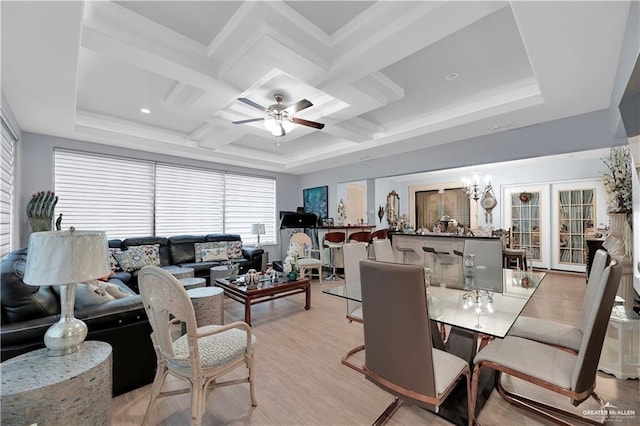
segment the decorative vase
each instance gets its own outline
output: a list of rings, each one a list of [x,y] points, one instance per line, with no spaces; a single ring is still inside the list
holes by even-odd
[[[610,229],[603,243],[603,246],[611,256],[624,257],[626,253],[625,248],[625,241],[624,237],[627,218],[627,213],[622,212],[618,213],[610,212],[608,214],[610,221]]]
[[[296,271],[292,271],[288,273],[288,277],[289,281],[296,281],[298,276],[298,272]]]

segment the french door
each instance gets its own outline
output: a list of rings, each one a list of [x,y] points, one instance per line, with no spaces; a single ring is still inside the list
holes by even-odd
[[[569,271],[584,272],[586,261],[586,240],[594,234],[596,228],[607,223],[606,208],[606,194],[599,178],[581,180],[540,184],[503,186],[502,194],[503,206],[503,228],[510,228],[510,237],[511,247],[524,249],[529,252],[530,263],[536,267]]]

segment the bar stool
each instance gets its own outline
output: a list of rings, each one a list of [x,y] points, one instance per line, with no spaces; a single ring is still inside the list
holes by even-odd
[[[403,257],[403,264],[407,263],[406,262],[406,254],[409,253],[416,253],[414,249],[409,247],[401,247],[396,244],[395,247],[395,248],[397,251],[402,253]]]
[[[330,253],[330,264],[329,266],[333,269],[331,274],[324,279],[330,281],[340,278],[336,273],[336,252],[342,249],[343,244],[345,240],[345,233],[341,232],[329,232],[324,235],[323,240],[323,247],[329,249]]]
[[[433,275],[434,284],[438,273],[437,273],[440,269],[440,285],[443,285],[442,266],[451,265],[451,262],[446,260],[442,260],[442,255],[450,256],[450,253],[446,251],[438,251],[432,247],[427,247],[423,246],[422,249],[425,254],[425,267],[426,265],[426,253],[430,253],[434,256],[433,261],[433,265],[432,269],[433,271]]]

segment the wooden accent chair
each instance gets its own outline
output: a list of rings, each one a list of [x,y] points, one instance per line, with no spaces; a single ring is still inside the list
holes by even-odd
[[[502,253],[503,255],[503,267],[508,268],[520,268],[526,271],[528,267],[526,256],[526,250],[522,249],[517,249],[511,248],[510,237],[510,229],[498,229],[492,231],[492,236],[499,238],[502,243],[503,249]]]
[[[602,412],[606,412],[603,401],[595,392],[597,370],[607,326],[622,272],[622,266],[613,260],[602,274],[598,283],[589,284],[594,286],[592,302],[588,308],[584,335],[576,354],[540,342],[512,336],[495,340],[479,351],[474,360],[475,365],[473,375],[472,392],[473,404],[475,404],[478,390],[478,379],[481,368],[486,367],[496,370],[496,386],[502,397],[509,402],[533,411],[556,423],[570,425],[575,423],[568,423],[552,413],[560,413],[564,416],[592,424],[602,424],[595,419],[581,416],[573,412],[560,409],[506,390],[501,384],[501,375],[506,374],[568,397],[572,400],[572,405],[577,406],[591,396],[599,402]]]
[[[577,354],[580,347],[587,325],[588,315],[594,302],[595,294],[598,288],[598,284],[606,267],[609,262],[609,254],[604,250],[601,249],[596,252],[590,272],[581,310],[579,322],[577,327],[544,319],[526,317],[522,316],[517,319],[509,332],[510,336],[520,337],[563,348]]]
[[[363,242],[348,243],[343,245],[345,285],[347,300],[346,298],[347,310],[346,318],[351,322],[363,323],[362,307],[362,303],[351,299],[350,297],[359,298],[361,293],[360,261],[367,259],[367,244]],[[364,345],[359,345],[349,351],[342,359],[342,363],[359,372],[364,373],[362,367],[355,364],[348,359],[358,352],[364,350]]]
[[[152,328],[151,336],[157,358],[157,370],[151,390],[151,397],[142,424],[147,424],[157,398],[191,392],[191,425],[201,426],[202,417],[205,407],[206,391],[223,386],[248,382],[252,407],[257,405],[254,391],[253,366],[253,349],[256,343],[256,339],[247,323],[238,321],[224,326],[216,325],[197,327],[194,309],[187,293],[182,284],[168,272],[156,266],[146,266],[140,272],[138,280],[141,297]],[[188,383],[189,388],[162,392],[164,382],[168,374]],[[218,378],[242,365],[248,369],[248,377],[218,382]],[[174,340],[171,332],[174,324],[186,323],[186,334]]]
[[[364,318],[365,356],[364,372],[367,379],[397,397],[373,424],[383,424],[403,402],[431,409],[441,405],[460,380],[464,378],[467,382],[469,424],[472,424],[472,406],[470,398],[470,371],[468,363],[455,355],[433,348],[432,343],[424,274],[422,266],[363,260],[360,264],[363,314]]]
[[[318,249],[313,249],[310,236],[303,232],[293,233],[290,239],[290,244],[296,244],[299,249],[300,256],[298,259],[298,265],[301,270],[301,275],[303,279],[308,271],[309,277],[315,275],[319,278],[320,284],[322,281],[323,250]],[[318,258],[313,257],[313,253],[318,253]],[[314,269],[318,271],[317,275],[312,273]]]

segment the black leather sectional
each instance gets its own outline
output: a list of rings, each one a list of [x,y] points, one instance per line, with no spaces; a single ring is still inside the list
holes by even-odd
[[[151,329],[137,289],[137,271],[130,273],[120,271],[108,281],[126,291],[131,292],[131,296],[74,310],[76,316],[88,325],[88,340],[98,340],[110,343],[113,349],[113,394],[117,395],[152,382],[155,373],[156,359],[150,337]],[[60,318],[60,302],[58,294],[49,286],[29,286],[22,281],[27,254],[27,248],[12,252],[2,260],[1,273],[1,290],[2,320],[0,334],[1,361],[44,347],[44,332]],[[185,235],[167,238],[155,237],[130,238],[123,240],[110,240],[108,245],[122,249],[138,245],[158,244],[162,266],[172,265],[194,268],[196,276],[208,277],[210,268],[222,262],[195,262],[194,243],[213,241],[241,241],[240,236],[232,234],[212,234],[200,236]],[[248,247],[242,250],[243,258],[232,260],[240,265],[242,271],[261,267],[263,249]]]

